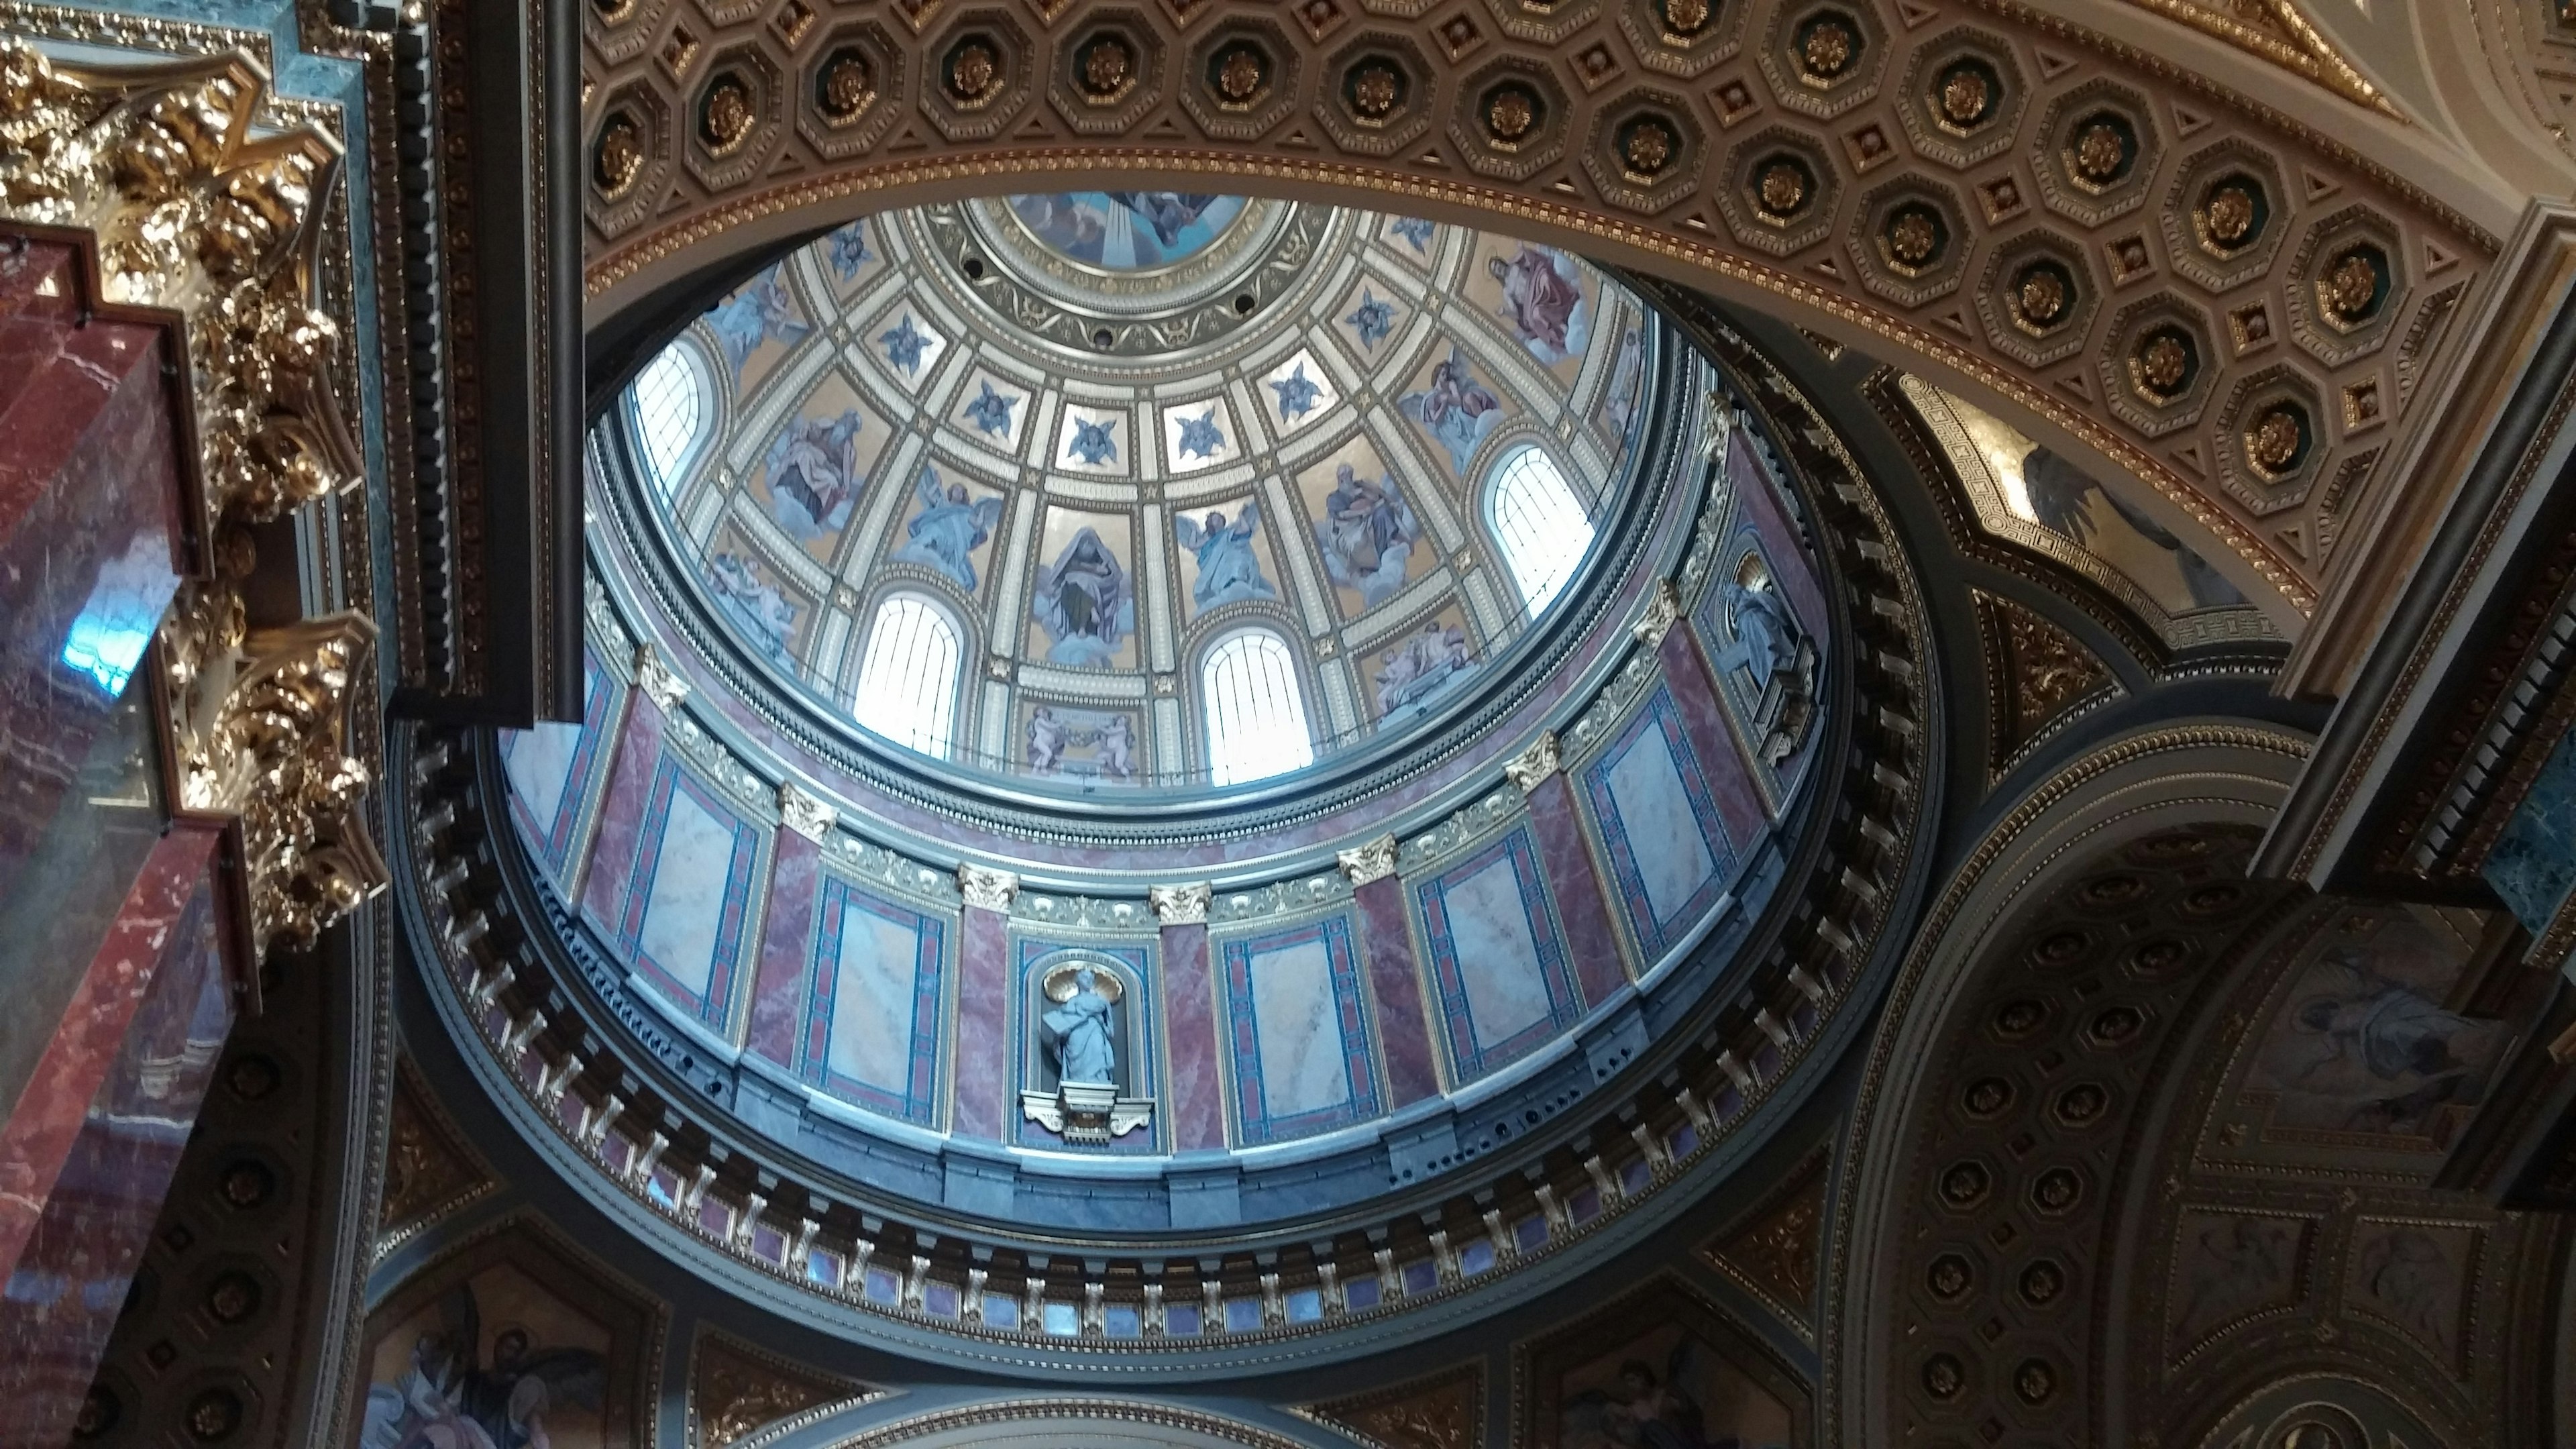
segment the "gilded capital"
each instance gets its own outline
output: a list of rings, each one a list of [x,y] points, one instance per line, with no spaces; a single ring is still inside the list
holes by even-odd
[[[1552,730],[1544,730],[1523,752],[1505,765],[1505,774],[1525,794],[1535,792],[1544,781],[1558,772],[1561,766],[1561,752],[1559,736]]]
[[[780,784],[778,802],[782,825],[819,843],[832,831],[837,823],[837,811],[821,799],[803,790],[791,781]]]
[[[661,657],[654,645],[648,641],[637,643],[635,654],[635,670],[637,686],[665,712],[673,711],[689,695],[690,687]]]
[[[962,862],[957,869],[957,882],[966,906],[1007,913],[1020,890],[1020,878],[1014,873]]]
[[[1358,846],[1342,850],[1336,855],[1339,867],[1354,889],[1394,874],[1397,868],[1398,842],[1391,833]]]
[[[1705,399],[1704,425],[1701,447],[1702,457],[1714,462],[1723,459],[1735,422],[1734,410],[1723,389],[1709,391]]]
[[[1160,885],[1151,887],[1148,892],[1148,899],[1162,926],[1202,924],[1206,921],[1212,898],[1212,888],[1207,882],[1179,885]]]
[[[1679,589],[1672,579],[1657,579],[1644,611],[1631,633],[1639,642],[1651,647],[1658,646],[1682,613]]]

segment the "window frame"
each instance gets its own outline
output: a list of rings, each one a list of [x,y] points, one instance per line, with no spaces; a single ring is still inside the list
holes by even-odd
[[[1308,705],[1308,684],[1295,646],[1277,627],[1262,621],[1228,629],[1209,640],[1198,655],[1197,676],[1201,744],[1210,785],[1220,788],[1269,781],[1311,767],[1318,758],[1314,713]],[[1232,728],[1220,737],[1220,720],[1230,720],[1237,707],[1218,687],[1217,669],[1253,650],[1275,656],[1278,668],[1272,677],[1285,685],[1287,702],[1294,712],[1294,730],[1262,726],[1238,736],[1246,747],[1264,750],[1294,740],[1301,757],[1277,768],[1241,764],[1228,759],[1225,747],[1239,738]]]
[[[1520,600],[1523,619],[1534,620],[1556,601],[1580,570],[1598,537],[1598,527],[1566,469],[1552,451],[1533,437],[1506,444],[1486,471],[1479,488],[1479,513],[1488,540]],[[1523,567],[1526,558],[1513,541],[1518,532],[1506,528],[1499,509],[1507,476],[1523,472],[1519,466],[1524,458],[1535,458],[1548,475],[1567,512],[1547,511],[1537,522],[1533,533],[1542,538],[1563,525],[1567,513],[1582,526],[1582,546],[1556,559],[1557,572],[1542,581],[1543,592],[1535,592]]]
[[[675,505],[683,488],[695,474],[711,447],[719,428],[717,391],[714,371],[706,349],[694,338],[683,332],[647,361],[623,390],[624,409],[633,451],[649,492],[667,506]],[[675,357],[686,371],[694,392],[696,414],[691,431],[665,467],[660,459],[654,424],[645,416],[647,378]]]
[[[964,734],[962,714],[967,695],[964,672],[971,642],[971,634],[946,602],[921,587],[903,586],[879,593],[865,616],[867,623],[859,642],[848,707],[852,720],[879,738],[931,759],[953,760]],[[907,606],[936,625],[938,634],[944,635],[948,656],[943,682],[938,691],[945,708],[934,731],[925,730],[919,717],[895,729],[873,718],[861,702],[871,697],[871,669],[889,612]],[[937,672],[920,668],[924,658],[917,647],[901,661],[890,660],[887,668],[901,671],[896,678],[937,677]],[[936,739],[936,749],[926,745],[924,739]],[[908,698],[907,703],[918,706],[923,701]]]

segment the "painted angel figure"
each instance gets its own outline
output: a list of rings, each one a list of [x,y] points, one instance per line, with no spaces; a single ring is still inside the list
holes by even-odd
[[[1381,713],[1390,713],[1425,699],[1466,672],[1472,664],[1463,630],[1455,624],[1445,625],[1435,619],[1381,656],[1380,667],[1373,679]]]
[[[1400,410],[1423,426],[1445,448],[1454,470],[1463,477],[1478,446],[1501,420],[1501,404],[1496,395],[1475,381],[1464,353],[1453,345],[1448,356],[1435,364],[1429,384],[1424,390],[1403,396],[1397,403]]]
[[[1057,772],[1071,734],[1066,724],[1057,718],[1051,707],[1039,706],[1033,713],[1027,725],[1025,750],[1028,767],[1032,773],[1046,774]]]
[[[2258,1071],[2281,1090],[2284,1110],[2350,1131],[2416,1131],[2445,1102],[2473,1100],[2501,1044],[2498,1024],[2453,1013],[2409,981],[2382,972],[2368,951],[2335,947],[2303,976],[2284,1032],[2277,1031],[2262,1050]]]
[[[1588,340],[1588,305],[1574,261],[1559,251],[1523,244],[1509,261],[1497,256],[1488,259],[1488,271],[1502,284],[1501,316],[1540,362],[1555,363],[1582,351]]]
[[[1178,242],[1182,232],[1195,222],[1221,198],[1212,194],[1186,194],[1167,192],[1108,192],[1108,196],[1149,225],[1167,252]]]
[[[1093,528],[1081,528],[1053,562],[1038,573],[1031,613],[1054,639],[1047,656],[1050,663],[1077,666],[1107,665],[1134,626],[1134,605],[1125,568]]]
[[[783,660],[794,626],[795,608],[775,585],[762,580],[749,562],[734,554],[721,551],[705,560],[705,577],[719,607],[747,631],[751,642]]]
[[[1099,988],[1097,973],[1090,965],[1078,968],[1073,995],[1041,1017],[1041,1025],[1059,1063],[1059,1078],[1064,1083],[1114,1084],[1115,1050],[1111,1033],[1112,999]]]
[[[1326,517],[1314,526],[1327,573],[1336,586],[1360,593],[1363,609],[1375,606],[1399,591],[1407,581],[1411,552],[1421,533],[1418,520],[1390,474],[1374,480],[1361,475],[1349,462],[1336,466],[1335,485],[1325,502]]]
[[[490,1363],[478,1363],[472,1346],[481,1340],[478,1305],[471,1286],[459,1286],[440,1302],[441,1328],[415,1344],[412,1368],[394,1385],[378,1384],[370,1388],[360,1440],[365,1449],[550,1449],[545,1415],[557,1406],[596,1413],[603,1404],[605,1362],[598,1352],[579,1348],[539,1349],[526,1328],[506,1324],[493,1335]]]
[[[707,319],[738,381],[750,355],[772,337],[791,344],[807,335],[812,329],[795,315],[795,308],[780,266],[773,266],[708,312]]]
[[[2244,604],[2244,595],[2201,556],[2163,526],[2110,492],[2067,460],[2041,446],[2027,455],[2022,464],[2025,495],[2036,523],[2087,550],[2092,550],[2091,536],[2099,526],[2092,513],[2092,500],[2097,495],[2127,524],[2151,544],[2172,553],[2193,608]]]
[[[979,586],[972,554],[989,540],[1003,510],[1005,501],[998,496],[972,501],[963,483],[942,485],[934,468],[924,465],[913,486],[919,509],[907,524],[907,542],[888,555],[891,560],[920,564],[940,572],[971,593]]]
[[[1276,591],[1264,576],[1251,544],[1260,522],[1258,499],[1247,499],[1231,525],[1222,511],[1210,511],[1203,521],[1177,515],[1174,528],[1180,545],[1196,554],[1199,570],[1192,597],[1201,610],[1240,600],[1276,598]]]
[[[1612,1387],[1588,1389],[1570,1398],[1562,1411],[1558,1440],[1563,1449],[1739,1449],[1754,1449],[1754,1443],[1736,1432],[1719,1432],[1713,1437],[1705,1408],[1684,1385],[1694,1378],[1694,1358],[1708,1350],[1686,1335],[1673,1346],[1660,1367],[1638,1356],[1621,1362]]]
[[[860,489],[856,455],[862,421],[857,411],[845,409],[836,419],[799,418],[791,422],[773,442],[766,459],[773,518],[791,535],[808,542],[837,532],[846,525]]]
[[[1100,774],[1105,777],[1124,780],[1133,778],[1135,773],[1133,756],[1135,741],[1129,715],[1116,714],[1096,731],[1096,764]]]

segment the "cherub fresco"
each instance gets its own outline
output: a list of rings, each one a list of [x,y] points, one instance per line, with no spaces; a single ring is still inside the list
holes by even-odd
[[[1126,569],[1094,529],[1087,526],[1078,530],[1052,563],[1039,571],[1031,607],[1033,617],[1052,638],[1047,661],[1060,665],[1101,667],[1110,663],[1134,627],[1134,605]]]
[[[1198,564],[1192,599],[1201,611],[1240,600],[1276,598],[1276,590],[1264,576],[1252,542],[1261,522],[1257,499],[1247,498],[1230,523],[1222,510],[1212,510],[1200,521],[1184,515],[1175,516],[1175,532],[1180,545],[1194,555]]]
[[[1428,385],[1420,391],[1399,398],[1398,409],[1416,421],[1443,446],[1456,473],[1464,476],[1479,445],[1501,421],[1501,404],[1496,395],[1477,382],[1463,352],[1453,344],[1447,357],[1435,364]]]
[[[907,541],[888,556],[893,561],[915,563],[938,571],[971,593],[979,586],[973,560],[974,551],[988,541],[1002,514],[1005,500],[997,496],[974,500],[961,482],[943,486],[935,469],[925,464],[913,485],[918,508],[907,524]]]
[[[547,1424],[549,1413],[599,1413],[606,1382],[603,1356],[587,1348],[541,1348],[526,1327],[504,1324],[491,1338],[489,1363],[480,1361],[481,1326],[475,1290],[469,1283],[453,1290],[438,1303],[439,1324],[414,1339],[409,1367],[392,1382],[377,1382],[368,1389],[359,1436],[360,1449],[552,1449]]]
[[[1601,406],[1601,416],[1612,439],[1626,441],[1636,415],[1642,391],[1643,375],[1641,330],[1631,327],[1623,333],[1614,363],[1610,382]]]
[[[776,585],[763,579],[756,565],[738,554],[722,550],[705,558],[703,572],[710,596],[750,643],[783,662],[792,663],[788,652],[797,610]]]
[[[2466,1017],[2443,1007],[2438,995],[2457,974],[2458,964],[2434,961],[2432,948],[2416,949],[2401,938],[2364,947],[2330,946],[2299,977],[2258,1051],[2245,1085],[2277,1094],[2273,1119],[2288,1124],[2353,1132],[2424,1135],[2443,1106],[2476,1103],[2505,1040],[2503,1024]]]
[[[1326,517],[1315,524],[1316,537],[1328,576],[1336,586],[1360,593],[1363,608],[1374,607],[1400,590],[1407,581],[1410,556],[1420,536],[1420,524],[1390,473],[1376,480],[1363,476],[1348,462],[1337,465],[1333,489],[1325,501]]]
[[[802,543],[837,534],[846,524],[861,488],[856,445],[864,424],[858,412],[847,408],[834,418],[800,418],[790,421],[773,442],[765,460],[773,520]]]
[[[1116,461],[1118,453],[1114,435],[1117,418],[1093,420],[1069,417],[1069,433],[1064,450],[1064,459],[1088,466],[1101,466]]]
[[[706,317],[738,382],[749,357],[770,339],[792,344],[809,334],[812,328],[799,318],[781,266],[773,265],[710,310]]]
[[[1137,740],[1129,714],[1041,706],[1035,707],[1025,727],[1024,758],[1029,773],[1127,782],[1135,780]],[[1072,751],[1088,751],[1087,756],[1073,756]]]
[[[1522,243],[1509,261],[1499,256],[1487,258],[1488,271],[1501,285],[1500,316],[1536,358],[1545,363],[1556,363],[1581,352],[1589,340],[1589,303],[1583,293],[1578,265],[1561,251]]]
[[[1473,666],[1463,629],[1455,623],[1444,624],[1436,618],[1383,653],[1372,679],[1380,714],[1389,714],[1428,698],[1469,671]]]

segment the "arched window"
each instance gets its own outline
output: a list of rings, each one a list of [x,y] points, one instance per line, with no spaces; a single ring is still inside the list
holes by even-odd
[[[945,757],[950,748],[959,692],[960,633],[946,612],[921,595],[900,593],[887,597],[876,610],[859,673],[853,710],[859,724],[924,754]]]
[[[1313,762],[1314,750],[1296,670],[1288,646],[1269,630],[1249,629],[1223,637],[1206,654],[1201,673],[1211,782],[1220,786],[1251,781],[1301,768]]]
[[[629,391],[632,422],[644,463],[660,496],[669,498],[686,475],[711,430],[712,414],[709,380],[704,360],[696,345],[684,340],[673,342],[651,360],[637,376]]]
[[[1486,490],[1487,521],[1494,540],[1532,618],[1542,612],[1571,575],[1593,541],[1594,527],[1555,461],[1539,447],[1525,444],[1504,456],[1497,465]]]

